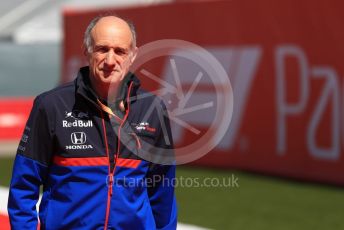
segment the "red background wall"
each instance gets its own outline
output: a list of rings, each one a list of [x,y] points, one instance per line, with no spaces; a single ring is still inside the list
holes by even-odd
[[[344,17],[341,11],[344,7],[344,3],[339,0],[302,0],[289,0],[275,1],[271,0],[253,1],[245,0],[241,1],[212,1],[190,2],[138,8],[114,10],[118,14],[130,19],[134,22],[137,28],[139,46],[160,39],[180,39],[192,42],[206,48],[211,47],[238,49],[245,49],[245,47],[258,47],[261,53],[247,93],[247,99],[242,102],[241,120],[232,145],[226,149],[217,148],[196,162],[196,164],[239,168],[285,176],[340,184],[344,184],[343,130],[343,88],[344,32],[341,28],[344,22]],[[75,71],[69,62],[72,56],[81,63],[83,59],[80,47],[83,31],[91,18],[112,9],[82,11],[66,10],[64,19],[65,41],[64,51],[63,80]],[[153,66],[154,73],[162,73],[164,68],[161,61],[160,65]],[[278,92],[285,92],[278,101]],[[288,105],[292,110],[283,113]],[[150,84],[146,83],[146,88],[152,88]],[[284,150],[279,151],[285,142]],[[278,139],[279,131],[283,137]],[[240,75],[234,79],[240,81]],[[234,104],[238,101],[234,97]],[[277,64],[281,61],[282,67]],[[283,55],[283,49],[287,52]]]

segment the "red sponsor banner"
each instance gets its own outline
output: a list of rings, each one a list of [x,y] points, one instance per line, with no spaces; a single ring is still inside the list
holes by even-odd
[[[0,228],[3,230],[8,230],[12,229],[10,227],[9,220],[7,215],[0,214]]]
[[[0,140],[3,141],[16,140],[20,139],[30,112],[31,108],[32,108],[33,98],[30,97],[26,98],[0,98]]]
[[[158,5],[147,7],[113,10],[116,13],[132,20],[137,28],[138,46],[162,39],[178,39],[188,41],[207,49],[223,66],[230,78],[234,92],[234,111],[230,127],[219,144],[211,152],[194,163],[202,165],[237,168],[302,179],[344,185],[344,179],[344,139],[344,115],[344,84],[343,80],[344,68],[344,32],[342,28],[344,17],[341,11],[344,7],[343,1],[337,0],[289,0],[273,1],[269,0],[255,1],[213,1],[191,2]],[[81,48],[83,33],[88,23],[93,17],[110,10],[92,10],[82,11],[67,9],[64,13],[64,26],[65,38],[62,82],[73,79],[78,68],[86,63]],[[158,76],[163,77],[169,67],[164,57],[145,64],[146,69]],[[206,114],[187,118],[186,122],[201,130],[205,129],[211,124]],[[175,136],[177,146],[193,141],[193,138],[186,129],[180,129]],[[196,90],[200,97],[214,94],[214,90],[204,84],[201,89]],[[149,79],[142,76],[143,87],[154,91],[158,86]],[[181,78],[182,87],[189,88],[192,82],[186,75]]]

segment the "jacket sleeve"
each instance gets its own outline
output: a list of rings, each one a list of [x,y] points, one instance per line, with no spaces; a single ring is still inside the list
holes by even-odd
[[[177,206],[174,191],[175,170],[175,166],[157,165],[155,164],[152,169],[150,173],[151,178],[153,182],[151,186],[148,187],[148,194],[157,229],[171,230],[176,229],[177,223]]]
[[[12,177],[10,187],[8,205],[8,212],[10,220],[11,229],[21,229],[36,230],[38,221],[37,218],[36,204],[39,197],[39,188],[45,181],[52,150],[51,144],[52,142],[46,112],[43,107],[43,104],[40,97],[36,97],[35,101],[18,147],[13,167]]]
[[[164,161],[170,163],[166,164],[152,164],[150,170],[148,174],[148,178],[153,182],[148,188],[148,194],[152,210],[155,220],[156,225],[156,229],[160,229],[169,230],[176,229],[177,225],[177,207],[175,195],[174,191],[175,175],[176,167],[175,162],[170,160]],[[162,104],[163,121],[161,125],[160,130],[157,137],[156,146],[161,149],[165,149],[165,153],[168,153],[164,156],[170,158],[173,153],[173,142],[170,125],[169,119],[166,108],[164,104]]]

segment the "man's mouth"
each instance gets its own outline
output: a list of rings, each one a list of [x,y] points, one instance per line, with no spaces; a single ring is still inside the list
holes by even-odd
[[[115,69],[102,69],[102,72],[105,73],[103,74],[107,76],[112,74],[116,72],[119,72]]]

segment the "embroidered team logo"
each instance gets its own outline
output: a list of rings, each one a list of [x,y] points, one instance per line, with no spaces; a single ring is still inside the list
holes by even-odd
[[[71,141],[73,145],[67,145],[66,148],[68,150],[85,149],[93,149],[93,146],[88,144],[85,144],[87,139],[86,134],[83,132],[72,132],[70,138],[71,136]]]
[[[65,119],[69,118],[80,119],[88,119],[89,117],[88,113],[80,112],[82,111],[74,110],[76,111],[68,112],[66,110],[65,115]]]
[[[62,120],[62,127],[66,128],[73,127],[93,127],[93,123],[92,120],[89,119],[89,114],[81,111],[75,110],[71,112],[65,112],[65,120]]]
[[[141,122],[138,124],[133,124],[135,129],[139,132],[146,131],[147,131],[151,133],[155,133],[156,129],[157,128],[151,127],[150,127],[148,122]]]
[[[75,132],[71,133],[71,140],[73,144],[84,144],[86,141],[86,134],[83,132]]]

